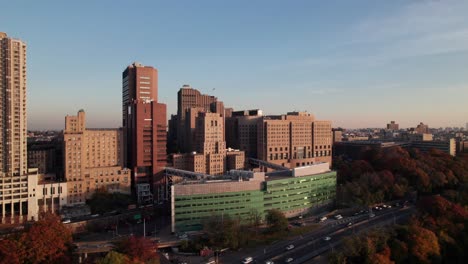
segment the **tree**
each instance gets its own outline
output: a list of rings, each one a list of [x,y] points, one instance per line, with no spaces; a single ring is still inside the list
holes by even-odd
[[[19,264],[24,262],[24,255],[21,253],[24,252],[21,247],[23,246],[17,241],[13,239],[2,239],[4,240],[0,240],[0,264]]]
[[[123,254],[127,255],[130,259],[134,261],[138,261],[147,262],[158,258],[156,251],[157,245],[149,239],[142,237],[131,236],[122,240],[116,244],[116,251]]]
[[[271,209],[273,210],[268,210],[266,217],[266,221],[268,225],[270,230],[272,233],[285,231],[288,227],[288,223],[287,219],[283,213],[277,209]]]
[[[58,216],[50,213],[46,213],[26,231],[19,235],[10,237],[0,241],[0,263],[65,263],[70,262],[70,255],[72,239],[71,231],[67,227],[63,225]]]
[[[417,259],[419,263],[431,263],[431,257],[438,257],[440,254],[440,248],[437,237],[433,232],[427,229],[420,227],[416,226],[412,226],[410,230],[409,249],[412,255]]]
[[[111,251],[107,253],[105,257],[97,261],[96,264],[126,264],[130,263],[130,262],[129,258],[125,255],[114,251]]]

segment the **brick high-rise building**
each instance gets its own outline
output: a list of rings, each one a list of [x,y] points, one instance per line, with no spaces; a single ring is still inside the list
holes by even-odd
[[[327,162],[331,164],[332,156],[332,130],[330,121],[318,121],[310,114],[302,112],[293,112],[286,115],[276,116],[265,116],[260,119],[257,125],[258,127],[257,140],[258,158],[276,164],[292,168],[311,164],[319,162]]]
[[[76,116],[65,116],[65,127],[63,135],[64,139],[64,164],[65,178],[67,182],[68,196],[68,203],[72,205],[85,203],[97,189],[103,188],[110,192],[118,192],[130,194],[130,170],[124,167],[123,156],[123,134],[121,129],[86,129],[85,124],[85,112],[81,109]]]
[[[224,140],[224,119],[219,113],[203,112],[197,112],[195,117],[194,142],[196,152],[172,155],[173,163],[174,168],[214,175],[224,174],[227,170],[244,168],[245,159],[244,152],[228,149],[226,149],[226,143]],[[192,112],[193,108],[188,112]]]
[[[157,194],[158,199],[164,197],[164,179],[162,172],[167,162],[166,146],[167,138],[167,126],[166,105],[158,102],[158,74],[156,69],[150,66],[144,66],[138,63],[134,63],[125,69],[122,75],[123,97],[122,105],[123,109],[124,147],[124,158],[127,165],[132,171],[132,185],[135,191],[137,184],[149,184],[153,192]]]
[[[18,222],[24,220],[25,216],[28,212],[28,179],[27,156],[27,126],[26,103],[26,44],[22,41],[17,39],[9,38],[6,33],[0,32],[0,168],[0,215],[2,223],[9,222]]]
[[[195,145],[194,147],[193,141],[195,126],[195,117],[198,112],[216,112],[221,113],[224,118],[224,106],[222,104],[217,104],[217,98],[213,96],[201,94],[198,90],[191,88],[190,85],[184,85],[178,92],[178,101],[177,120],[178,124],[177,129],[177,141],[178,145],[177,149],[182,152],[189,152],[194,151]]]
[[[253,110],[237,111],[232,112],[231,117],[226,118],[226,140],[227,146],[232,148],[237,149],[244,151],[246,156],[252,158],[257,158],[257,123],[263,116],[262,110],[257,109]]]

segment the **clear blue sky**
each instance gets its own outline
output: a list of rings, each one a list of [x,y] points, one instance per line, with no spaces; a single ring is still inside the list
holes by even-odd
[[[176,113],[177,90],[185,83],[206,93],[211,93],[236,110],[260,108],[267,114],[278,114],[294,110],[305,110],[315,114],[318,119],[332,119],[334,126],[353,127],[383,127],[389,120],[396,120],[403,127],[413,126],[422,121],[433,127],[446,126],[463,126],[468,120],[468,1],[314,1],[254,0],[244,1],[194,0],[178,1],[41,1],[1,0],[0,30],[12,37],[23,39],[28,45],[28,129],[62,129],[65,114],[74,114],[81,108],[86,109],[89,127],[116,127],[121,125],[121,72],[134,60],[159,69],[159,99],[168,105],[168,113]]]

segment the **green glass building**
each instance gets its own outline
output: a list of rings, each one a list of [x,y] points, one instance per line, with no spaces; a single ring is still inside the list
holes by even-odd
[[[219,181],[195,182],[180,184],[176,184],[171,187],[172,196],[172,232],[179,232],[202,230],[204,220],[213,216],[239,218],[244,221],[249,221],[254,213],[264,216],[269,209],[279,209],[288,217],[296,216],[331,203],[335,199],[336,189],[336,172],[328,170],[328,162],[310,166],[298,168],[288,171],[266,174],[262,172],[239,172],[231,179]]]

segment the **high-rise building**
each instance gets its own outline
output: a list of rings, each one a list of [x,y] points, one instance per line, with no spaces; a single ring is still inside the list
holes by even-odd
[[[65,178],[67,182],[68,196],[68,204],[73,205],[82,204],[93,195],[97,189],[104,189],[109,192],[117,192],[130,194],[130,170],[124,167],[123,156],[123,134],[121,129],[87,129],[85,125],[85,112],[81,109],[76,116],[65,116],[65,127],[63,135],[64,139],[64,162]]]
[[[286,115],[276,116],[265,116],[259,121],[258,126],[257,142],[258,158],[259,159],[287,167],[292,168],[308,165],[320,162],[327,162],[331,165],[332,157],[332,130],[330,121],[317,121],[311,114],[303,112],[291,112]]]
[[[262,118],[263,114],[262,110],[257,109],[253,110],[237,111],[232,112],[232,116],[227,118],[226,119],[226,140],[227,146],[236,149],[238,149],[245,152],[245,155],[250,158],[257,158],[257,122]]]
[[[132,172],[132,184],[134,192],[139,184],[146,184],[150,185],[153,192],[157,195],[157,199],[163,198],[165,194],[164,179],[162,172],[167,162],[166,146],[167,138],[167,126],[166,105],[158,102],[158,73],[156,69],[150,66],[144,66],[138,63],[134,63],[125,69],[122,75],[123,98],[122,103],[123,109],[124,149],[124,159],[128,167]]]
[[[398,125],[395,121],[391,121],[388,125],[387,123],[387,130],[399,130],[399,123]]]
[[[213,96],[201,94],[198,90],[194,89],[188,85],[184,85],[178,92],[178,99],[177,120],[178,124],[177,129],[177,141],[178,145],[177,149],[182,152],[189,152],[194,151],[195,145],[194,147],[193,141],[195,126],[195,117],[198,112],[216,112],[221,113],[223,117],[225,117],[223,104],[217,104],[217,98]],[[212,111],[213,107],[216,111]]]
[[[6,33],[0,32],[0,167],[0,215],[2,223],[23,221],[28,213],[28,179],[27,156],[27,126],[26,103],[26,44],[22,41],[17,39],[9,38]]]
[[[194,141],[195,151],[191,153],[179,154],[172,155],[173,164],[174,168],[214,175],[224,174],[227,170],[244,168],[245,159],[244,152],[228,149],[226,149],[226,143],[224,139],[224,119],[219,113],[203,112],[197,112],[195,118]],[[196,108],[189,108],[191,113]]]

